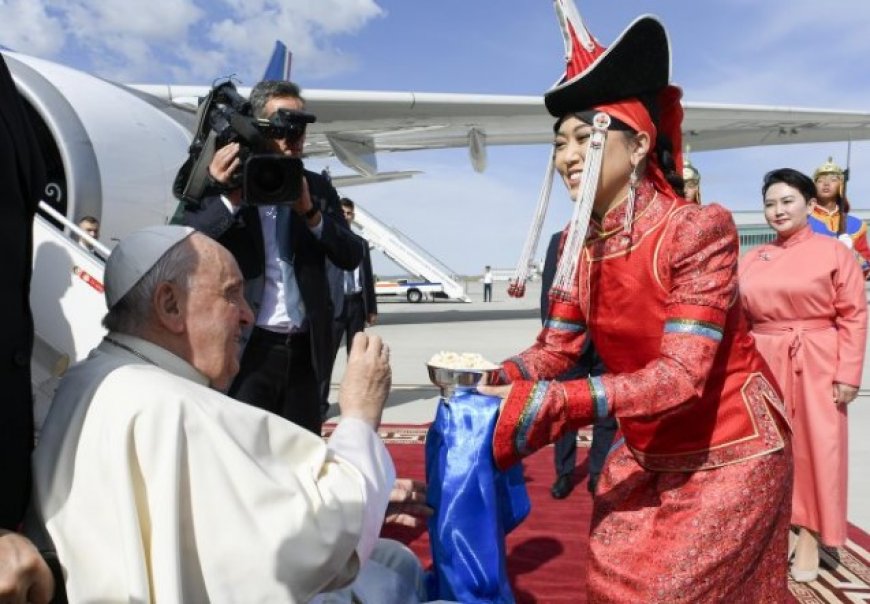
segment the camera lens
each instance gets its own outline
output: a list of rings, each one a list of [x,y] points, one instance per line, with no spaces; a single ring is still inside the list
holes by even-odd
[[[262,154],[252,156],[244,163],[243,196],[248,203],[269,205],[279,203],[290,203],[298,199],[301,193],[301,184],[303,168],[300,159],[278,154]]]
[[[266,193],[275,193],[285,185],[286,175],[282,165],[277,163],[267,163],[263,162],[252,176],[255,180],[255,185],[257,189]]]
[[[306,128],[304,123],[302,124],[293,124],[289,125],[286,129],[285,135],[285,139],[290,142],[298,140],[305,132]]]

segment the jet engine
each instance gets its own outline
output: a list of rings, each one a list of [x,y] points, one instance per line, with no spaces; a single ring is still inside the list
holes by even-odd
[[[45,158],[49,179],[43,199],[73,222],[86,215],[94,216],[101,221],[101,240],[108,244],[126,233],[146,225],[165,223],[175,210],[176,204],[171,188],[176,171],[186,157],[195,115],[168,102],[59,64],[4,50],[4,56],[17,86],[25,99]]]

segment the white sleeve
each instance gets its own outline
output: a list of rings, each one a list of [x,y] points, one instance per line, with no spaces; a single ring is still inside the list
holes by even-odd
[[[196,552],[207,589],[226,596],[226,601],[248,602],[269,600],[273,594],[290,592],[292,601],[307,601],[316,593],[341,587],[351,581],[371,551],[383,519],[394,476],[393,463],[376,433],[362,421],[348,421],[338,428],[329,446],[319,437],[279,417],[230,399],[214,391],[178,379],[158,389],[159,379],[148,379],[148,367],[135,376],[152,389],[150,398],[160,403],[134,407],[131,429],[110,431],[119,440],[111,451],[132,452],[136,459],[132,466],[152,487],[141,492],[150,501],[124,507],[135,522],[133,510],[148,509],[152,515],[151,537],[160,565],[174,566],[167,551]],[[103,397],[112,402],[128,397],[132,376],[120,369],[103,382]],[[179,548],[177,526],[190,526],[190,539]],[[121,463],[126,474],[130,463]]]
[[[220,198],[221,200],[230,213],[234,216],[237,214],[241,206],[232,204],[227,196],[221,193]]]
[[[377,433],[364,421],[354,418],[343,418],[331,436],[327,447],[338,457],[355,467],[363,475],[362,495],[365,502],[363,525],[359,544],[356,549],[361,564],[368,558],[377,541],[384,519],[390,493],[396,478],[394,465],[386,448]]]
[[[318,224],[314,227],[308,227],[310,232],[314,235],[316,239],[320,240],[322,237],[324,221],[322,214],[321,219]]]

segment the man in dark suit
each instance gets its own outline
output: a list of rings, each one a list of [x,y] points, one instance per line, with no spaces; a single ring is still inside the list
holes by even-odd
[[[329,263],[327,267],[335,312],[333,327],[333,365],[343,338],[345,338],[347,352],[349,355],[354,335],[375,323],[377,318],[377,306],[374,276],[372,268],[368,242],[360,236],[363,246],[363,260],[354,270],[343,270]],[[351,199],[344,197],[340,201],[342,212],[349,226],[353,223],[355,216],[355,204]],[[324,401],[328,401],[332,373],[331,369],[321,382],[321,392]],[[324,415],[328,412],[328,403],[325,403],[322,410]]]
[[[0,257],[4,258],[5,274],[4,285],[0,292],[0,315],[3,319],[0,337],[0,476],[0,601],[47,602],[52,596],[54,582],[48,567],[28,540],[14,532],[20,525],[29,497],[31,481],[30,456],[34,440],[30,361],[33,342],[33,326],[29,303],[29,294],[32,265],[32,220],[45,183],[44,168],[37,141],[31,128],[26,110],[3,59],[0,54],[0,180],[3,184],[3,194],[0,203]]]
[[[349,354],[354,335],[368,326],[373,326],[377,318],[377,305],[374,278],[368,242],[361,238],[364,243],[363,261],[353,271],[344,271],[343,309],[335,321],[334,342],[336,353],[340,345],[342,336],[346,338],[346,347]],[[355,217],[355,203],[350,199],[345,197],[340,200],[342,211],[347,223],[351,225]]]
[[[246,340],[239,373],[228,392],[230,396],[278,414],[319,434],[321,426],[321,381],[328,378],[334,356],[333,333],[334,311],[326,275],[326,259],[341,269],[352,271],[363,259],[363,243],[350,230],[341,211],[336,191],[324,176],[305,170],[301,196],[290,205],[257,206],[244,203],[238,188],[204,198],[201,203],[186,205],[180,220],[219,241],[233,253],[246,279],[246,298],[256,314],[255,326]],[[305,107],[298,86],[287,81],[262,81],[254,87],[249,98],[255,118],[271,118],[281,109],[299,111]],[[238,143],[230,143],[216,151],[209,167],[209,175],[216,182],[227,187],[240,164]],[[301,158],[305,130],[295,137],[274,140],[275,152]]]
[[[572,431],[567,433],[554,443],[554,461],[557,478],[551,488],[551,494],[554,498],[561,499],[567,497],[574,485],[572,476],[576,463],[576,447],[577,431]],[[588,489],[593,494],[607,453],[612,443],[617,426],[614,418],[608,417],[593,424],[593,436],[589,454],[589,474]],[[551,238],[547,251],[542,276],[541,303],[540,307],[542,322],[546,320],[549,303],[549,293],[556,271],[563,232],[557,232]],[[558,378],[563,381],[584,378],[589,375],[601,375],[604,371],[604,366],[594,350],[591,340],[587,338],[580,361],[575,367]]]

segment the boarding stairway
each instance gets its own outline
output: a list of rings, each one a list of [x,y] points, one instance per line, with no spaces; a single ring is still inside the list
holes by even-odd
[[[34,397],[34,415],[37,427],[41,426],[60,377],[70,365],[85,358],[93,347],[98,345],[105,332],[101,322],[106,312],[103,290],[104,258],[108,257],[109,250],[47,204],[41,201],[33,226],[33,271],[31,281],[30,300],[35,329],[34,347],[31,359],[31,374]],[[93,247],[93,251],[79,243],[78,238],[85,240]]]
[[[357,204],[355,208],[355,218],[353,226],[369,243],[411,274],[432,283],[440,283],[447,298],[470,302],[464,283],[456,273],[418,245],[395,229],[387,226]]]

